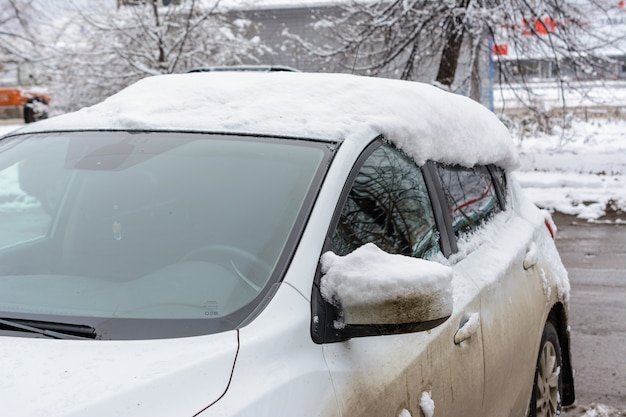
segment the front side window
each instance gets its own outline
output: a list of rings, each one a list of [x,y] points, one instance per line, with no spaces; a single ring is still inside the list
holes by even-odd
[[[448,206],[454,232],[457,236],[473,229],[481,223],[501,210],[499,204],[497,195],[492,178],[486,166],[476,166],[472,168],[468,168],[457,166],[446,166],[436,163],[436,168]]]
[[[106,323],[109,338],[143,337],[181,335],[210,333],[235,328],[257,305],[277,279],[281,261],[288,258],[303,224],[331,152],[321,143],[296,140],[171,133],[73,132],[17,136],[0,141],[0,180],[3,185],[0,200],[0,317],[18,318],[25,314],[32,320]]]
[[[425,258],[439,252],[439,235],[436,228],[429,197],[421,171],[410,158],[389,145],[383,145],[374,151],[365,161],[355,177],[340,215],[338,223],[331,242],[331,250],[337,254],[344,255],[367,243],[374,243],[385,252]]]

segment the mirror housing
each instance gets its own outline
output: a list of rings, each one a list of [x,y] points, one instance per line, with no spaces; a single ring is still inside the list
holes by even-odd
[[[347,337],[367,336],[373,334],[383,334],[398,333],[430,329],[445,321],[452,313],[453,306],[452,295],[452,268],[438,263],[401,255],[388,254],[370,242],[346,256],[339,256],[331,252],[325,253],[321,259],[321,272],[320,291],[324,300],[335,307],[339,313],[339,318],[332,324],[340,333],[344,328]]]

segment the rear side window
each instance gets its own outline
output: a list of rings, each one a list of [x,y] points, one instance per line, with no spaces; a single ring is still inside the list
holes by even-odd
[[[476,166],[472,168],[468,168],[457,166],[446,166],[436,163],[436,168],[448,206],[453,229],[456,236],[471,230],[501,210],[496,189],[489,170],[486,166]]]
[[[374,243],[385,252],[425,258],[439,252],[439,235],[436,228],[430,200],[421,170],[413,161],[398,150],[388,145],[382,145],[367,158],[358,172],[352,184],[331,241],[331,250],[339,255],[345,255],[367,243]]]

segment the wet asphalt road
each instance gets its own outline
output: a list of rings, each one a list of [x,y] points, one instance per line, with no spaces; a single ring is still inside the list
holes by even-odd
[[[614,408],[609,416],[626,416],[626,222],[622,224],[591,224],[586,221],[555,214],[554,219],[559,228],[556,241],[560,254],[569,274],[571,286],[570,320],[572,343],[572,353],[576,376],[575,382],[578,406],[566,411],[565,416],[581,416],[587,408],[595,404],[605,404]]]

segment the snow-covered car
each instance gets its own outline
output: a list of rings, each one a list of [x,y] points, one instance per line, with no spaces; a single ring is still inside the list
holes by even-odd
[[[575,400],[568,325],[569,282],[554,243],[556,229],[549,215],[526,200],[512,173],[519,161],[508,131],[489,110],[467,98],[419,83],[345,75],[286,72],[210,72],[158,76],[144,79],[95,106],[27,126],[0,139],[1,226],[0,243],[0,399],[3,413],[13,416],[392,416],[553,416]]]

